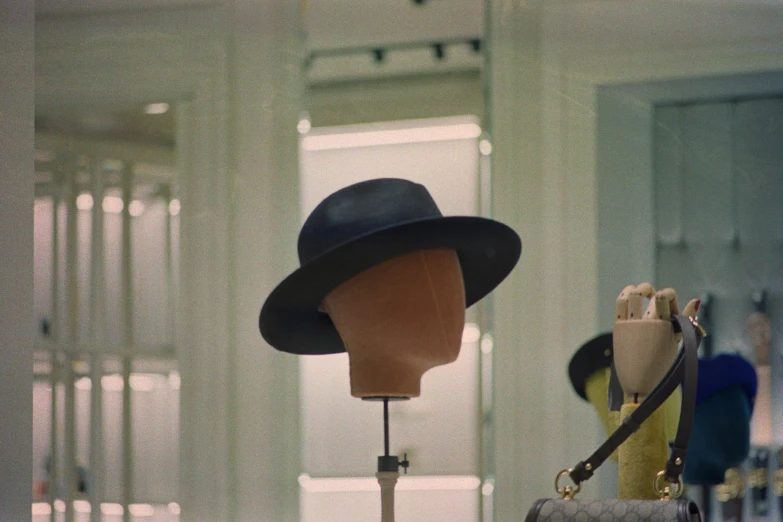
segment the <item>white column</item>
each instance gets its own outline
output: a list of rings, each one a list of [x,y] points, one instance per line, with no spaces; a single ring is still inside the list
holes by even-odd
[[[494,217],[514,228],[520,234],[523,246],[520,262],[514,272],[494,293],[494,338],[495,500],[495,520],[515,520],[523,517],[535,499],[554,495],[552,483],[558,470],[573,465],[572,459],[598,442],[591,428],[596,425],[589,409],[582,406],[571,390],[566,371],[569,357],[582,341],[595,334],[596,253],[595,178],[573,175],[567,162],[582,151],[579,130],[592,122],[569,104],[556,64],[552,64],[547,37],[547,1],[491,3],[489,17],[489,97],[492,146],[492,181]],[[573,130],[563,124],[570,117]],[[580,160],[589,163],[592,158],[588,155]]]
[[[105,340],[105,312],[106,300],[104,254],[104,235],[102,202],[104,193],[104,174],[102,159],[94,160],[91,165],[91,191],[93,199],[91,235],[91,240],[90,323],[92,346],[90,361],[91,396],[90,401],[90,448],[88,490],[91,506],[91,522],[101,522],[102,518],[100,507],[103,494],[104,457],[102,377],[103,371],[103,358],[99,348]]]
[[[513,227],[522,238],[522,255],[517,268],[494,293],[494,379],[495,459],[494,520],[512,520],[522,518],[533,498],[550,495],[543,487],[550,479],[533,472],[537,463],[531,460],[545,456],[557,434],[546,434],[544,420],[547,414],[541,396],[548,387],[543,360],[535,353],[543,346],[544,328],[541,306],[543,292],[542,241],[543,186],[540,146],[541,52],[539,38],[540,16],[537,3],[490,5],[490,101],[489,120],[493,146],[492,168],[493,217]]]
[[[121,294],[124,298],[123,309],[123,347],[131,354],[134,341],[134,329],[133,312],[134,304],[132,260],[132,217],[130,213],[133,191],[133,184],[132,163],[124,162],[121,182],[123,203],[122,218],[122,277],[122,290]],[[122,375],[123,379],[122,406],[122,487],[123,521],[130,522],[131,518],[128,506],[133,502],[133,465],[132,412],[130,377],[133,362],[132,357],[127,355],[122,358]]]
[[[76,472],[77,468],[76,445],[75,378],[74,363],[77,358],[74,348],[79,341],[78,334],[79,329],[78,276],[78,240],[76,199],[78,195],[77,170],[76,157],[68,152],[64,154],[65,164],[64,199],[66,211],[66,236],[65,247],[66,251],[65,266],[65,304],[63,316],[67,321],[66,335],[61,337],[66,346],[63,371],[64,401],[63,468],[65,490],[63,496],[65,504],[65,522],[73,522],[75,515],[73,502],[76,497],[77,489]]]
[[[233,258],[232,286],[234,293],[232,316],[232,333],[234,376],[235,447],[234,452],[236,498],[235,521],[269,520],[298,521],[298,475],[300,471],[299,439],[298,361],[296,356],[278,352],[263,342],[258,329],[258,316],[262,302],[275,286],[297,266],[296,243],[299,226],[298,141],[296,126],[301,110],[303,48],[300,4],[286,0],[267,2],[243,0],[235,2],[233,51],[230,59],[234,101],[231,129],[235,138],[231,151],[233,163],[231,242]]]
[[[60,252],[59,213],[62,172],[58,165],[53,174],[51,183],[52,189],[52,266],[51,289],[51,321],[50,330],[52,340],[56,343],[61,342],[59,282],[60,278]],[[56,518],[55,503],[59,494],[59,454],[58,443],[59,437],[57,387],[61,373],[60,369],[61,363],[59,353],[53,349],[50,354],[52,367],[50,379],[51,386],[50,435],[50,447],[48,477],[49,483],[48,497],[51,508],[50,521],[54,522]]]
[[[4,360],[0,367],[0,446],[3,450],[3,464],[0,468],[0,520],[29,520],[32,500],[32,477],[33,371],[32,367],[35,326],[33,315],[33,195],[34,164],[33,114],[35,109],[33,93],[34,55],[34,11],[32,2],[1,2],[0,8],[0,69],[4,80],[0,84],[0,97],[3,101],[3,116],[0,120],[0,236],[0,245],[9,245],[0,249],[0,332],[0,344]]]
[[[207,79],[192,101],[179,106],[178,163],[181,176],[181,296],[177,329],[178,358],[181,370],[181,520],[243,521],[248,520],[298,521],[298,495],[299,451],[298,362],[295,356],[278,353],[263,342],[258,329],[258,314],[264,299],[276,284],[296,266],[296,240],[298,232],[298,164],[296,122],[300,109],[302,47],[299,3],[283,0],[260,2],[240,0],[229,5],[230,46],[225,54],[215,49],[212,63],[226,63],[225,76]]]
[[[0,442],[4,461],[0,469],[0,520],[29,520],[31,515],[32,489],[32,350],[35,332],[33,309],[33,259],[34,104],[34,41],[33,37],[34,9],[32,2],[1,2],[0,7],[0,69],[3,79],[0,83],[0,97],[3,101],[3,116],[0,120],[0,231],[0,259],[0,344],[3,356],[0,366]]]

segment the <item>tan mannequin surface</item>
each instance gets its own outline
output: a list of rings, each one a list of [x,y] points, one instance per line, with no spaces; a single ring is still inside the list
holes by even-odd
[[[639,402],[650,393],[668,370],[676,356],[679,336],[675,334],[670,320],[671,316],[680,313],[675,290],[668,288],[656,292],[649,283],[643,283],[637,286],[629,285],[619,295],[616,302],[616,320],[613,332],[615,367],[623,390],[631,402]],[[682,313],[687,316],[695,316],[699,301],[695,299],[688,303]],[[649,299],[649,303],[643,314],[642,309],[644,297]]]
[[[326,296],[323,303],[344,343],[349,357],[351,393],[354,397],[416,397],[420,395],[420,381],[423,374],[433,367],[453,362],[459,354],[465,317],[465,298],[462,272],[456,252],[451,249],[427,249],[400,256],[370,268],[342,284]]]
[[[630,285],[623,289],[616,301],[616,315],[613,333],[614,363],[625,398],[620,417],[624,418],[631,414],[664,376],[675,359],[680,335],[675,334],[670,319],[672,315],[680,313],[675,291],[669,288],[656,292],[648,282],[636,286]],[[665,408],[658,408],[618,450],[619,471],[618,484],[618,498],[659,499],[652,484],[658,472],[663,469],[668,455],[668,428]],[[689,302],[681,313],[691,317],[695,316],[699,301],[695,299]],[[650,299],[646,310],[642,312],[644,298]]]
[[[756,372],[758,384],[751,424],[751,441],[754,446],[769,446],[772,442],[771,401],[771,371],[769,359],[770,353],[771,329],[770,320],[764,313],[754,312],[747,320],[748,335],[754,348]]]
[[[610,377],[610,368],[605,368],[595,372],[585,381],[585,389],[588,400],[597,412],[602,422],[608,438],[619,426],[620,414],[609,410],[607,400]],[[663,417],[666,433],[666,441],[671,442],[675,438],[681,407],[681,391],[679,387],[663,404]],[[618,452],[616,450],[609,458],[618,461]]]

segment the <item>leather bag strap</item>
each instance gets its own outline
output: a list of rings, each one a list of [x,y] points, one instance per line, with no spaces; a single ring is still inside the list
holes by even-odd
[[[698,345],[701,340],[701,333],[689,318],[677,314],[671,318],[675,332],[682,332],[682,347],[667,373],[647,397],[620,425],[590,457],[574,466],[569,474],[572,481],[578,485],[591,477],[598,468],[628,437],[638,430],[640,426],[675,390],[682,383],[682,403],[679,424],[669,459],[666,464],[665,479],[671,483],[677,483],[682,472],[695,409],[698,365]]]

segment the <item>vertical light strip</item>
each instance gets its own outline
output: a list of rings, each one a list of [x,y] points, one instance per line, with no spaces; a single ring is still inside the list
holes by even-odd
[[[90,364],[91,391],[90,408],[90,439],[89,494],[91,507],[90,522],[101,522],[101,511],[99,507],[102,499],[104,462],[102,382],[103,358],[98,348],[105,340],[105,287],[103,210],[101,204],[94,204],[91,211],[91,234],[90,329],[92,341]],[[93,160],[91,164],[91,191],[94,202],[103,202],[104,184],[102,162]]]
[[[69,344],[74,345],[78,340],[79,307],[78,298],[78,255],[77,232],[77,215],[76,198],[78,193],[76,165],[68,161],[66,176],[66,246],[66,306],[64,311],[67,315],[68,323],[68,338]],[[64,474],[65,491],[63,497],[65,504],[65,522],[74,522],[74,509],[73,502],[76,490],[76,463],[75,394],[73,360],[74,356],[66,351],[63,378],[65,394],[64,409]]]
[[[132,166],[131,162],[125,162],[122,177],[122,190],[123,206],[122,215],[122,297],[124,301],[124,318],[123,322],[124,344],[129,351],[133,344],[133,304],[132,265],[132,248],[130,204],[132,200]],[[130,379],[132,360],[132,356],[126,355],[123,358],[122,371],[124,384],[122,394],[122,444],[123,450],[122,473],[122,487],[123,521],[130,522],[131,518],[129,506],[132,502],[133,477],[132,444],[131,392]]]
[[[172,199],[172,188],[170,184],[162,188],[165,205],[165,249],[166,277],[167,295],[166,299],[167,307],[167,322],[169,339],[168,340],[171,345],[175,345],[176,340],[175,331],[175,294],[176,288],[174,283],[173,248],[173,218],[172,213],[169,209]]]
[[[50,336],[55,343],[61,342],[60,329],[59,310],[60,304],[59,299],[59,272],[60,268],[59,255],[60,250],[59,231],[59,214],[61,178],[62,174],[59,164],[56,164],[52,178],[52,252]],[[59,492],[59,485],[58,460],[59,462],[57,411],[58,404],[57,397],[57,384],[60,364],[59,355],[55,350],[50,353],[52,368],[50,377],[51,383],[50,442],[50,450],[48,475],[49,483],[48,498],[50,506],[50,521],[55,522],[55,514],[54,503]]]
[[[488,338],[491,344],[491,338],[493,311],[493,296],[489,295],[479,303],[478,309],[480,330],[482,334],[479,346],[478,399],[479,439],[479,470],[482,481],[486,483],[494,480],[494,426],[492,422],[493,416],[492,410],[493,362],[491,350],[485,350]],[[492,218],[491,152],[492,144],[489,136],[485,131],[479,141],[478,179],[479,207],[478,212],[481,217]],[[493,517],[492,500],[492,490],[486,494],[482,493],[479,497],[479,503],[482,522],[492,522]]]

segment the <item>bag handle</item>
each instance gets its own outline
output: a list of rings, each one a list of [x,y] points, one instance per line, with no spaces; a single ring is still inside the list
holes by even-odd
[[[674,315],[671,319],[675,332],[682,332],[682,347],[669,370],[663,378],[642,403],[636,408],[589,458],[576,464],[572,469],[561,472],[557,477],[568,474],[578,490],[583,482],[591,477],[599,466],[631,435],[638,430],[640,426],[676,389],[682,383],[682,403],[678,427],[669,458],[664,469],[656,479],[656,484],[661,475],[670,484],[679,484],[684,465],[685,456],[695,410],[698,364],[697,349],[703,335],[695,320],[681,315]]]

